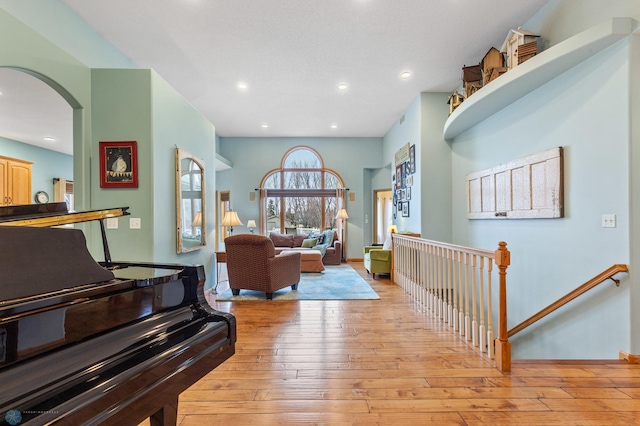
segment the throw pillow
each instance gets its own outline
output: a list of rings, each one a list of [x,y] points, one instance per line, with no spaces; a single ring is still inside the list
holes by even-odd
[[[320,234],[314,238],[317,238],[318,242],[318,244],[322,244],[324,243],[325,235],[323,234]]]
[[[298,234],[297,234],[293,236],[293,247],[301,247],[302,244],[304,240],[308,238],[308,235]]]
[[[304,248],[312,248],[317,245],[318,241],[317,238],[311,238],[303,240],[301,247]]]
[[[271,232],[269,236],[273,243],[275,247],[293,247],[293,235],[288,235],[275,233]]]

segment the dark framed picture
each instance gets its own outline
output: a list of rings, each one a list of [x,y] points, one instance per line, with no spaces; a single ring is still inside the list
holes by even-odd
[[[410,200],[411,198],[411,187],[407,187],[409,188],[406,188],[406,200]]]
[[[406,201],[402,203],[402,216],[405,217],[409,217],[409,204],[411,204],[407,201]]]
[[[100,188],[138,188],[137,153],[136,141],[119,141],[117,142],[99,142],[99,149],[100,173]]]
[[[396,188],[398,189],[402,188],[402,184],[403,178],[402,180],[403,172],[403,164],[399,164],[401,165],[396,166],[396,178],[395,180],[396,184]]]
[[[415,144],[410,146],[410,157],[409,161],[410,165],[410,173],[413,174],[416,172],[415,152]]]

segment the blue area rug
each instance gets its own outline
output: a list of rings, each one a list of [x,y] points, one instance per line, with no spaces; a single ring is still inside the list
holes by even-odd
[[[346,265],[327,265],[322,273],[302,273],[297,290],[292,291],[290,286],[273,293],[273,300],[348,300],[379,299],[378,295],[360,275],[350,266]],[[239,296],[233,296],[230,289],[226,289],[216,296],[216,301],[266,300],[265,293],[249,290],[240,290]]]

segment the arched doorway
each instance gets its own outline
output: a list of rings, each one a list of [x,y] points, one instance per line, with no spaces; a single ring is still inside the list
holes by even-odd
[[[3,142],[0,146],[0,155],[14,158],[23,157],[32,162],[31,184],[31,194],[20,198],[35,203],[34,194],[43,191],[47,193],[50,201],[63,201],[66,195],[69,202],[73,203],[73,195],[67,193],[72,186],[74,175],[73,159],[74,147],[74,135],[73,128],[74,106],[79,107],[75,99],[65,90],[49,78],[25,69],[6,67],[0,67],[0,137]],[[64,180],[63,192],[56,195],[55,179]]]

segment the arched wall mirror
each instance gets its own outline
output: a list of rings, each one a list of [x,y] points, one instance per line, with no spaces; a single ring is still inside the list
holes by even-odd
[[[199,249],[206,245],[205,195],[204,179],[204,162],[180,148],[176,148],[176,207],[177,229],[177,253],[184,253]]]

